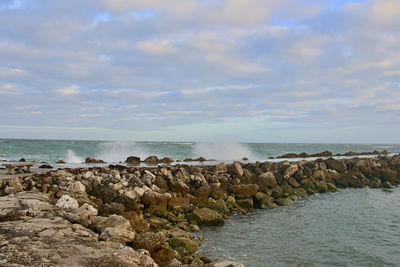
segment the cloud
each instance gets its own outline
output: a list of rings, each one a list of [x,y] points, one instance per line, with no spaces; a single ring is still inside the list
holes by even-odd
[[[80,92],[75,89],[71,88],[63,88],[65,89],[60,89],[56,91],[59,94],[65,96],[74,95],[79,93]]]
[[[201,139],[216,133],[239,136],[250,141],[257,138],[271,141],[279,139],[284,128],[293,133],[299,128],[309,135],[308,141],[327,132],[312,127],[322,124],[333,129],[346,129],[350,127],[369,128],[371,133],[377,125],[386,131],[381,135],[391,139],[398,128],[400,115],[398,107],[400,100],[398,76],[400,72],[398,1],[381,0],[353,1],[288,0],[276,1],[269,0],[167,1],[156,0],[142,1],[116,0],[55,2],[44,0],[39,7],[37,1],[27,2],[15,9],[0,7],[0,87],[1,125],[18,125],[26,127],[90,127],[100,129],[111,136],[109,129],[145,133],[149,136],[181,137]],[[205,125],[218,129],[206,131]],[[247,134],[240,124],[248,126]],[[352,134],[353,140],[358,140],[356,134]],[[229,124],[229,131],[222,128]],[[15,2],[7,1],[7,7]]]

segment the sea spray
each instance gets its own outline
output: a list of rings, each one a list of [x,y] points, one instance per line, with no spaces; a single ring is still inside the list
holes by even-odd
[[[66,154],[65,161],[68,163],[82,163],[84,162],[83,158],[77,155],[72,151],[74,150],[68,149]]]
[[[232,142],[225,142],[223,143],[197,143],[194,147],[194,151],[195,155],[199,157],[201,156],[209,159],[224,160],[228,161],[233,160],[240,160],[245,157],[250,160],[256,158],[256,157],[252,152],[250,148],[245,144],[236,143]]]
[[[123,162],[125,161],[127,157],[132,156],[137,156],[143,159],[150,155],[144,146],[139,143],[135,142],[105,142],[98,145],[99,152],[94,156],[103,160],[110,163]]]

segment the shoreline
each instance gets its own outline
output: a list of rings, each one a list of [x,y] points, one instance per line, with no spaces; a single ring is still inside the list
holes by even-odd
[[[235,162],[231,164],[220,163],[216,165],[168,165],[148,167],[129,167],[118,165],[85,168],[61,169],[29,175],[20,178],[0,179],[0,199],[9,198],[19,198],[23,191],[46,195],[55,212],[59,217],[73,225],[81,225],[96,239],[92,242],[103,243],[111,242],[133,249],[132,254],[141,252],[150,257],[160,266],[225,266],[224,262],[216,263],[196,253],[203,238],[191,235],[188,231],[198,231],[200,227],[210,225],[223,225],[225,218],[234,213],[245,214],[254,209],[268,209],[291,204],[295,201],[316,193],[335,192],[341,188],[358,188],[365,187],[390,189],[400,183],[400,155],[337,159],[332,158],[309,160],[245,163]],[[22,216],[14,218],[13,222],[17,225],[30,217],[28,212]],[[0,230],[7,221],[5,215],[0,212]],[[73,207],[62,201],[66,194],[72,199]],[[7,236],[2,238],[9,243],[0,249],[9,246],[10,240]],[[120,222],[111,224],[112,220]],[[61,258],[57,264],[62,264]],[[33,265],[38,263],[33,260]]]

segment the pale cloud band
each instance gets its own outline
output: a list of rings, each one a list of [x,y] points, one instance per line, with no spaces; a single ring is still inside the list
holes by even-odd
[[[8,0],[0,2],[0,124],[4,127],[0,137],[13,137],[17,131],[15,127],[24,127],[23,137],[30,138],[41,129],[44,138],[81,138],[83,133],[77,129],[85,129],[85,137],[93,128],[92,135],[99,139],[167,139],[206,140],[223,136],[244,141],[278,141],[399,142],[396,132],[400,129],[400,51],[400,2],[396,0],[246,0],[186,0],[152,0],[144,1],[110,0],[92,1]],[[56,127],[74,129],[64,136]]]

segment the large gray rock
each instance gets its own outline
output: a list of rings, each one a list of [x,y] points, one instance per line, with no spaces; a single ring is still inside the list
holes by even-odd
[[[224,225],[224,220],[222,216],[216,211],[206,208],[199,208],[201,209],[196,209],[191,213],[187,215],[187,219],[190,221],[194,221],[195,222],[199,225],[211,226],[216,225]]]
[[[133,241],[135,237],[135,233],[131,231],[120,228],[110,227],[108,228],[107,228],[101,233],[100,238],[102,240],[116,242],[120,243],[124,245]]]
[[[79,205],[77,200],[67,195],[63,195],[57,202],[56,205],[57,207],[68,210],[78,209],[79,207]]]
[[[277,184],[277,182],[273,173],[271,172],[266,172],[260,175],[259,174],[258,180],[258,184],[259,184],[261,188],[272,188],[276,186]]]

